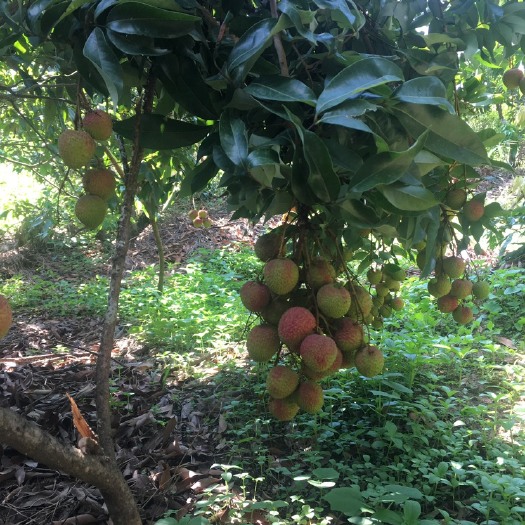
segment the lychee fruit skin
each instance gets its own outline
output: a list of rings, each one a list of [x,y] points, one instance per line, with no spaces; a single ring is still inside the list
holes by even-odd
[[[266,284],[272,292],[278,295],[285,295],[291,292],[296,286],[299,280],[299,269],[295,262],[290,259],[282,258],[284,259],[272,259],[265,264],[263,271],[264,280]]]
[[[107,212],[107,203],[101,198],[95,195],[82,195],[77,201],[75,207],[75,213],[79,221],[88,229],[96,229],[101,225]]]
[[[278,297],[270,301],[270,302],[260,313],[263,319],[268,323],[274,325],[278,325],[280,319],[284,312],[290,308],[289,303],[283,298]]]
[[[257,239],[254,246],[254,250],[256,255],[261,261],[266,262],[277,257],[279,253],[281,242],[281,236],[275,232],[271,232],[262,235]]]
[[[251,359],[257,362],[267,362],[279,351],[280,345],[280,341],[276,327],[266,324],[254,326],[248,334],[246,344],[248,353]]]
[[[196,218],[198,217],[198,211],[195,209],[193,209],[188,212],[188,218],[192,221]]]
[[[373,306],[372,297],[368,292],[368,291],[361,287],[352,283],[350,283],[346,286],[351,295],[351,304],[348,312],[348,316],[355,320],[360,320],[366,318],[370,313]]]
[[[333,335],[337,346],[343,353],[352,353],[362,346],[364,339],[364,333],[362,325],[347,317],[346,317],[338,321],[336,330]]]
[[[437,303],[438,310],[444,313],[450,313],[454,311],[458,306],[459,302],[458,298],[451,295],[446,295],[438,298]]]
[[[503,83],[507,89],[514,89],[518,87],[520,82],[524,77],[524,73],[518,68],[512,68],[507,70],[503,73],[502,78]]]
[[[337,347],[335,341],[331,338],[325,335],[315,334],[310,334],[302,342],[300,346],[300,355],[305,365],[314,371],[318,372],[322,372],[330,368],[334,362],[337,356]]]
[[[299,384],[299,375],[295,371],[288,367],[283,365],[278,365],[270,369],[267,376],[266,385],[267,390],[271,397],[278,399],[282,399],[287,397],[293,393]]]
[[[108,169],[91,169],[86,171],[83,177],[83,186],[86,193],[98,196],[106,201],[107,201],[115,194],[116,184],[114,173]]]
[[[488,282],[484,281],[478,281],[473,284],[472,291],[473,296],[477,299],[483,300],[487,298],[489,298],[488,297],[490,293],[490,286]]]
[[[278,420],[283,422],[290,421],[296,416],[300,408],[296,403],[290,400],[286,399],[277,399],[273,398],[269,400],[268,407],[270,414]]]
[[[473,319],[473,313],[471,307],[460,306],[452,312],[452,316],[458,324],[462,325],[470,323]]]
[[[319,289],[316,296],[318,307],[325,316],[335,319],[343,317],[349,310],[351,302],[351,296],[347,289],[341,286],[338,286],[332,283],[328,283]]]
[[[427,285],[427,287],[429,294],[437,298],[447,295],[450,291],[452,286],[451,281],[449,277],[445,275],[440,275],[440,276],[430,279]]]
[[[318,413],[322,409],[324,402],[324,393],[322,387],[317,383],[310,381],[300,383],[296,396],[297,403],[301,409],[310,414]]]
[[[292,307],[285,311],[281,317],[278,324],[278,331],[281,341],[285,343],[291,350],[298,350],[304,338],[313,333],[317,324],[315,316],[308,310],[302,307]]]
[[[467,194],[465,190],[461,188],[457,188],[450,190],[447,194],[445,198],[445,204],[454,210],[459,210],[465,203],[467,198]]]
[[[306,366],[304,362],[302,363],[301,370],[302,375],[313,381],[318,381],[323,379],[334,374],[342,368],[343,368],[344,354],[337,347],[337,354],[335,359],[332,365],[327,369],[321,372],[313,370],[307,366]]]
[[[336,271],[332,264],[322,257],[318,257],[311,260],[310,264],[307,270],[306,281],[313,290],[317,290],[326,284],[332,283],[336,276]]]
[[[404,307],[404,300],[400,297],[395,297],[392,301],[390,305],[393,310],[397,311],[401,311]]]
[[[480,200],[473,199],[465,203],[463,207],[463,213],[466,219],[470,222],[475,222],[481,219],[485,213],[485,209],[484,205]]]
[[[0,294],[0,339],[6,336],[12,324],[12,310],[10,305],[6,297]]]
[[[357,351],[354,357],[355,366],[360,374],[366,377],[374,377],[382,372],[384,365],[384,357],[380,349],[374,345],[365,345]]]
[[[378,269],[374,270],[375,269],[370,268],[367,273],[367,278],[370,284],[373,285],[380,283],[383,277],[383,273],[382,271]]]
[[[456,256],[451,256],[443,258],[442,263],[442,271],[452,279],[458,278],[462,276],[465,270],[466,266],[465,260],[460,257]]]
[[[393,263],[389,263],[384,265],[383,270],[383,274],[389,277],[393,280],[398,281],[402,281],[406,279],[406,271],[401,268],[397,265]]]
[[[107,140],[111,136],[113,129],[113,125],[112,120],[109,114],[102,110],[93,110],[86,114],[82,122],[83,129],[96,140],[103,141]]]
[[[471,295],[473,287],[473,283],[467,279],[455,279],[451,285],[451,289],[449,294],[458,298],[459,299],[463,299]]]
[[[201,220],[203,221],[202,223],[204,228],[210,228],[213,224],[212,220],[208,217],[205,218]]]
[[[270,303],[271,295],[269,288],[264,284],[254,281],[249,281],[244,283],[239,292],[241,300],[246,309],[252,312],[261,312]]]
[[[202,219],[204,219],[208,218],[208,212],[206,210],[202,209],[198,211],[198,217]]]
[[[65,165],[70,168],[77,169],[88,164],[94,156],[96,147],[95,141],[87,132],[79,130],[64,130],[58,138],[58,148],[59,154]]]
[[[199,217],[198,216],[194,219],[193,219],[192,223],[195,228],[203,228],[203,220]]]

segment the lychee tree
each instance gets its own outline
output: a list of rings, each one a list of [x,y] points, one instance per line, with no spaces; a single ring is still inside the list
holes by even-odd
[[[214,178],[225,191],[234,216],[252,220],[284,214],[282,224],[259,240],[254,249],[264,265],[243,294],[245,304],[262,322],[248,336],[249,354],[255,361],[273,361],[268,377],[269,408],[278,419],[289,420],[301,409],[311,414],[322,408],[323,396],[318,380],[342,367],[355,366],[365,377],[379,373],[384,365],[380,347],[367,340],[368,326],[379,328],[383,319],[404,306],[397,294],[405,273],[398,263],[399,256],[413,257],[424,276],[433,275],[428,287],[440,307],[462,325],[473,318],[470,297],[480,300],[488,295],[484,282],[469,283],[474,275],[462,254],[471,246],[480,251],[479,241],[499,210],[498,204],[485,204],[485,195],[477,191],[480,178],[478,167],[498,164],[488,157],[486,148],[498,139],[490,129],[476,134],[461,118],[463,103],[472,93],[458,75],[460,63],[488,62],[498,47],[508,57],[525,44],[525,5],[519,2],[408,0],[289,0],[208,2],[204,1],[106,0],[89,2],[42,0],[24,3],[1,1],[0,52],[7,64],[37,64],[23,69],[24,91],[35,85],[33,96],[39,101],[52,88],[35,75],[56,74],[77,79],[73,87],[52,85],[57,105],[72,115],[69,135],[90,131],[95,104],[81,105],[82,100],[100,101],[111,107],[113,131],[121,144],[117,151],[102,153],[122,168],[122,210],[98,365],[97,408],[102,451],[112,457],[107,378],[132,206],[141,190],[140,175],[145,155],[159,153],[157,161],[168,166],[177,149],[198,144],[196,163],[186,174],[179,191],[186,196],[202,190]],[[22,446],[14,428],[22,423],[9,411],[0,408],[1,435],[14,447]],[[122,504],[105,484],[114,523],[139,523],[136,511],[119,515]],[[57,143],[63,161],[76,171],[80,160]],[[77,476],[79,460],[59,463]],[[90,157],[80,169],[97,169]],[[96,225],[93,215],[82,208],[82,215]],[[103,197],[95,198],[99,218]],[[41,453],[34,443],[25,452]],[[97,128],[93,141],[104,140]]]

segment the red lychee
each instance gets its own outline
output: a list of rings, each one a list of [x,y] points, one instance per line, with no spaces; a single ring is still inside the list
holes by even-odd
[[[266,383],[267,390],[271,397],[278,399],[282,399],[287,397],[293,393],[299,384],[299,375],[295,371],[288,367],[283,365],[277,365],[268,372]]]
[[[481,219],[485,212],[485,208],[483,203],[480,200],[474,199],[469,200],[463,207],[463,213],[466,219],[471,222],[475,222]]]
[[[467,324],[473,320],[473,313],[471,307],[462,306],[457,307],[452,313],[453,318],[457,323],[462,325]]]
[[[306,412],[312,414],[318,413],[321,409],[324,403],[324,393],[322,387],[317,383],[311,381],[307,381],[300,384],[296,396],[297,402],[300,408]]]
[[[290,259],[282,258],[284,259],[273,259],[267,262],[264,267],[263,272],[265,282],[272,292],[278,295],[285,295],[291,292],[297,285],[299,278],[299,269],[295,262]]]
[[[280,421],[289,421],[293,419],[296,415],[300,407],[294,402],[288,398],[284,399],[275,399],[271,398],[268,404],[268,409],[271,415]]]
[[[449,294],[458,298],[459,299],[463,299],[469,296],[472,292],[473,284],[470,280],[466,279],[455,279],[451,284],[451,289]]]
[[[355,366],[360,374],[366,377],[372,377],[378,374],[383,370],[384,364],[384,357],[381,351],[377,346],[371,345],[366,345],[358,350],[354,356]]]
[[[307,282],[312,289],[317,290],[324,285],[333,282],[336,276],[336,271],[332,264],[322,257],[318,257],[311,260],[310,264],[307,270]]]
[[[278,332],[281,339],[292,351],[297,351],[301,343],[305,337],[314,332],[317,325],[315,316],[308,310],[302,307],[291,307],[281,317],[278,324]]]
[[[115,193],[116,186],[115,175],[112,170],[106,169],[91,169],[86,171],[83,177],[83,186],[86,193],[98,196],[106,201],[110,199]]]
[[[254,327],[248,334],[246,344],[248,353],[251,359],[257,362],[267,362],[279,351],[280,345],[280,341],[277,330],[274,326],[263,324]]]
[[[322,313],[326,316],[334,319],[343,317],[349,310],[351,302],[351,296],[347,289],[342,286],[333,283],[329,283],[322,286],[318,291],[316,296],[318,306]]]
[[[270,303],[271,295],[269,288],[264,284],[254,281],[248,281],[240,288],[240,297],[243,304],[250,312],[261,312]]]
[[[438,298],[437,303],[438,310],[444,313],[450,313],[454,311],[458,306],[458,302],[459,304],[458,298],[451,295],[446,295]]]
[[[113,128],[112,120],[109,114],[101,110],[93,110],[86,114],[82,122],[83,129],[88,133],[96,140],[105,141],[111,136]]]
[[[86,165],[90,162],[95,153],[96,145],[92,137],[87,132],[79,130],[64,130],[58,138],[58,150],[61,158],[66,166],[76,169]]]
[[[312,334],[305,337],[300,346],[300,354],[305,365],[314,371],[323,372],[332,366],[337,356],[337,347],[335,341],[331,338],[325,335],[316,334]]]
[[[345,353],[355,352],[358,348],[362,346],[364,337],[364,333],[362,325],[347,317],[340,319],[337,323],[334,335],[333,333],[336,344],[341,351]]]

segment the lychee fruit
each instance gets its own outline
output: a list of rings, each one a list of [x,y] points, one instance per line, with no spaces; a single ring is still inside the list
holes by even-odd
[[[112,170],[106,169],[91,169],[86,171],[83,177],[83,187],[87,194],[96,195],[107,201],[114,195],[116,186],[115,175]]]
[[[278,233],[274,232],[270,232],[262,235],[256,241],[254,246],[254,250],[256,255],[261,261],[266,262],[277,257],[279,254],[281,243],[281,237]]]
[[[473,320],[473,313],[471,307],[462,306],[457,307],[452,313],[453,318],[457,323],[462,325],[467,324]]]
[[[109,114],[102,110],[93,110],[86,114],[82,122],[83,129],[96,140],[105,141],[111,136],[113,129],[113,125],[112,120]]]
[[[347,289],[340,285],[329,283],[322,286],[318,291],[316,296],[318,306],[322,313],[326,316],[334,319],[343,317],[349,310],[351,302],[351,296]]]
[[[271,300],[270,302],[260,313],[262,317],[266,322],[270,324],[277,325],[282,315],[286,310],[290,308],[288,301],[280,297]]]
[[[188,218],[192,221],[196,218],[198,217],[198,211],[195,209],[193,209],[188,212]]]
[[[203,219],[202,222],[204,228],[210,228],[213,224],[212,220],[208,217],[207,217]]]
[[[316,334],[312,334],[305,337],[300,346],[300,354],[303,361],[306,366],[315,371],[322,372],[328,369],[335,361],[337,354],[337,347],[335,341],[331,338],[325,335]]]
[[[271,295],[269,288],[264,284],[254,281],[245,282],[239,291],[241,300],[246,309],[252,312],[261,312],[270,303]]]
[[[463,213],[466,219],[470,222],[475,222],[481,219],[485,212],[485,208],[483,203],[479,200],[475,199],[470,199],[463,207]]]
[[[337,346],[343,353],[352,353],[360,347],[362,346],[364,338],[364,333],[362,325],[347,317],[346,317],[337,321],[336,329],[333,335]]]
[[[289,421],[293,419],[297,414],[300,407],[293,401],[287,398],[283,399],[275,399],[273,398],[269,400],[268,409],[271,415],[280,421]]]
[[[256,326],[248,333],[246,345],[250,358],[257,362],[268,362],[278,351],[280,347],[280,340],[276,327],[266,324]]]
[[[370,284],[373,285],[380,283],[383,277],[383,273],[382,271],[378,269],[374,269],[370,268],[367,273],[367,278]]]
[[[310,414],[314,414],[319,412],[323,406],[324,402],[324,393],[322,387],[317,383],[310,381],[300,383],[296,396],[297,403],[301,409]]]
[[[400,297],[396,297],[394,298],[393,298],[390,304],[391,308],[396,311],[401,311],[404,307],[404,300]]]
[[[271,397],[278,399],[282,399],[287,397],[293,393],[299,384],[299,375],[295,371],[288,367],[283,365],[277,365],[268,372],[266,383],[267,390]]]
[[[101,225],[107,213],[107,204],[105,200],[95,195],[83,195],[77,201],[75,207],[75,213],[78,219],[83,225],[89,229],[95,229]]]
[[[0,295],[0,339],[4,337],[8,332],[12,324],[12,310],[10,305],[8,301],[4,295]]]
[[[393,263],[388,263],[383,266],[383,274],[390,277],[393,281],[402,281],[406,279],[406,273],[404,269]]]
[[[473,296],[478,299],[482,300],[486,299],[489,295],[490,291],[490,286],[488,282],[484,281],[478,281],[473,284],[472,291]]]
[[[315,316],[308,310],[302,307],[291,307],[281,317],[278,324],[278,332],[281,339],[291,350],[298,350],[304,338],[314,332],[317,324]]]
[[[312,289],[317,290],[326,284],[332,283],[336,276],[336,271],[333,265],[325,259],[321,257],[318,257],[311,260],[310,264],[307,270],[306,279],[307,282]]]
[[[441,297],[448,294],[451,289],[451,281],[449,277],[445,275],[440,275],[436,277],[429,280],[427,287],[429,294],[437,298]]]
[[[465,270],[466,266],[466,261],[460,257],[456,256],[451,256],[443,258],[442,263],[442,268],[443,272],[451,278],[454,279],[458,278],[462,276]]]
[[[88,164],[94,156],[96,145],[92,137],[87,132],[79,130],[64,130],[58,138],[58,146],[59,154],[66,166],[75,169],[79,168]]]
[[[370,313],[373,305],[372,298],[368,291],[360,286],[353,283],[348,283],[346,287],[349,291],[351,295],[351,304],[348,312],[348,316],[355,320],[365,319]]]
[[[198,216],[194,219],[193,219],[192,223],[195,228],[203,228],[203,220],[199,217]]]
[[[378,297],[383,297],[383,298],[389,294],[389,287],[383,282],[379,282],[375,287],[376,293]]]
[[[401,287],[401,282],[392,278],[388,276],[386,276],[384,280],[384,283],[389,290],[392,291],[399,291]]]
[[[198,217],[202,219],[204,219],[208,218],[208,212],[206,210],[202,209],[198,211]]]
[[[451,285],[450,295],[457,297],[459,299],[463,299],[469,296],[472,292],[473,284],[470,280],[466,279],[455,279]]]
[[[354,356],[355,366],[360,374],[366,377],[372,377],[378,374],[383,370],[384,364],[384,357],[381,351],[377,346],[368,344],[358,350]]]
[[[445,200],[445,204],[449,207],[454,210],[458,210],[465,204],[467,197],[467,193],[464,189],[460,188],[456,188],[450,190],[446,195]]]
[[[507,89],[514,89],[518,87],[520,82],[524,77],[523,71],[518,68],[512,68],[507,70],[503,73],[502,78],[503,83]]]
[[[337,348],[337,355],[332,365],[327,369],[321,372],[310,369],[303,361],[301,368],[301,373],[306,377],[314,381],[318,381],[323,379],[335,373],[342,368],[344,357],[343,353]]]
[[[451,295],[446,295],[437,299],[437,304],[438,310],[444,313],[450,313],[454,311],[458,306],[459,302],[458,298]]]
[[[290,259],[283,258],[281,259],[273,259],[267,262],[263,269],[264,280],[265,282],[272,292],[278,295],[285,295],[291,292],[297,285],[299,278],[299,269],[295,262]]]

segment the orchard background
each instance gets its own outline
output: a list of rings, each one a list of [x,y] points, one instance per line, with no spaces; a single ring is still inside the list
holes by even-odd
[[[359,523],[364,524],[519,523],[523,521],[522,393],[523,274],[521,268],[524,182],[520,175],[523,77],[522,67],[525,7],[519,2],[353,1],[278,2],[64,1],[44,0],[30,3],[2,2],[0,33],[3,185],[2,204],[3,256],[0,321],[3,402],[1,412],[3,520],[7,523],[208,523]]]

